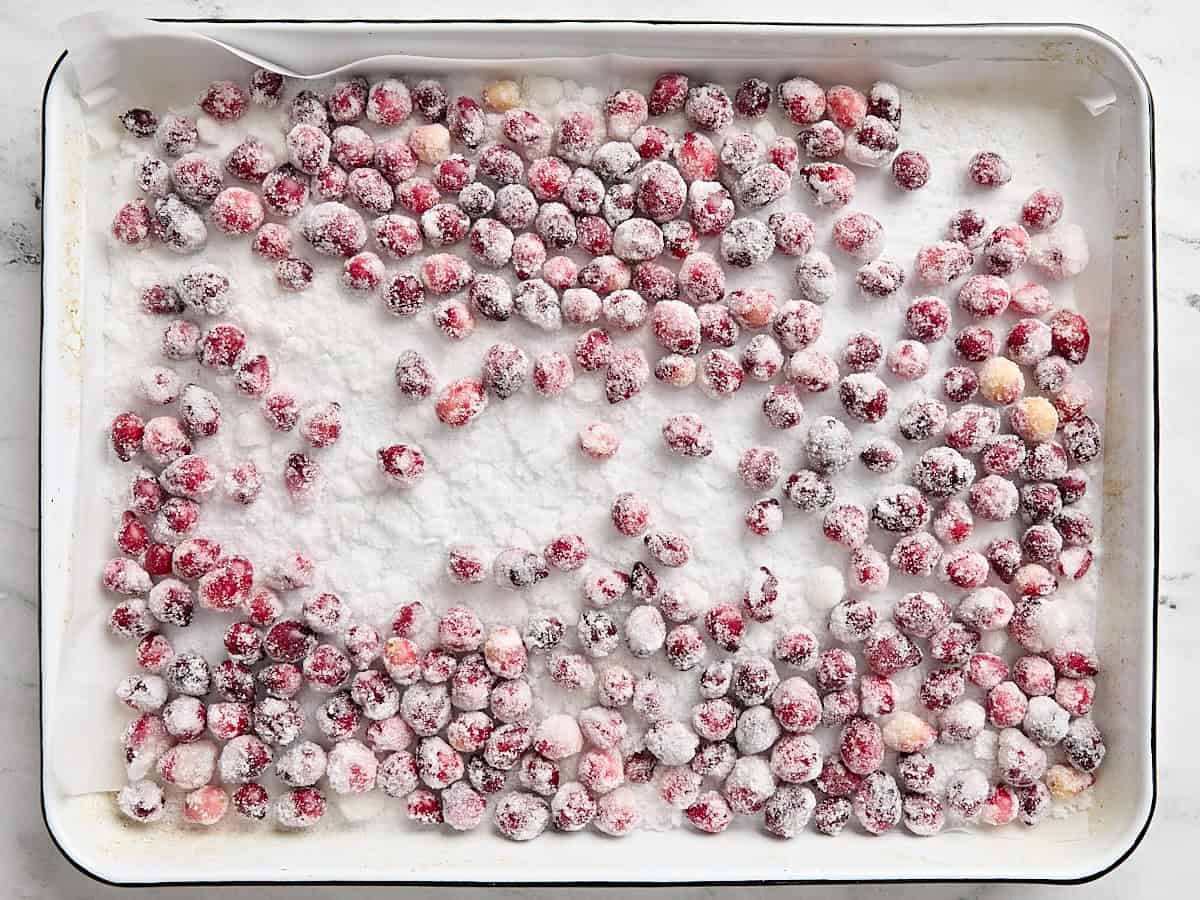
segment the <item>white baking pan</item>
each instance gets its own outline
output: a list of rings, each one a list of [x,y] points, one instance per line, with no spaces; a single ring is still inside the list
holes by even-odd
[[[714,839],[686,830],[639,833],[618,843],[595,833],[547,836],[529,845],[511,843],[485,828],[463,835],[405,829],[395,817],[306,834],[232,828],[207,831],[134,828],[118,818],[109,794],[71,796],[50,763],[65,751],[110,754],[113,747],[75,747],[69,728],[54,727],[67,699],[57,690],[75,573],[96,571],[97,533],[110,525],[81,516],[89,478],[81,466],[98,437],[86,429],[89,385],[85,377],[102,348],[89,309],[88,277],[104,270],[93,219],[85,207],[87,168],[82,108],[62,59],[49,76],[45,101],[44,240],[41,410],[41,656],[44,813],[51,835],[71,862],[96,879],[127,884],[248,882],[675,883],[909,880],[1089,880],[1113,868],[1133,850],[1150,821],[1155,799],[1154,730],[1157,564],[1157,403],[1152,104],[1148,86],[1130,55],[1109,37],[1080,26],[839,26],[636,23],[190,23],[190,28],[303,73],[318,73],[375,55],[474,58],[578,57],[614,52],[634,57],[691,61],[697,71],[722,59],[791,59],[799,72],[813,65],[835,78],[861,84],[886,65],[925,67],[948,61],[1020,61],[1029,67],[1075,64],[1107,79],[1120,120],[1120,148],[1112,164],[1117,192],[1108,386],[1103,571],[1096,643],[1108,668],[1095,715],[1106,730],[1109,753],[1085,827],[958,832],[923,841],[901,833],[879,839],[848,831],[834,840],[810,833],[785,844],[743,828]],[[168,47],[145,36],[118,41],[122,67],[140,65],[163,93],[187,73],[220,71],[227,51],[202,38],[180,39]],[[1057,90],[1050,77],[1038,89]]]

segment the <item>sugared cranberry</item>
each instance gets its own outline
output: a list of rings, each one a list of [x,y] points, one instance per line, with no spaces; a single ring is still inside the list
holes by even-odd
[[[1013,173],[1010,165],[997,153],[990,151],[980,151],[973,156],[968,165],[968,176],[975,184],[985,187],[1000,187],[1011,181]]]

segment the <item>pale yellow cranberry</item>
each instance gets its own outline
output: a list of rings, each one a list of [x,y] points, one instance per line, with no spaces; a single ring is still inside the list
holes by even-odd
[[[416,127],[409,137],[409,147],[421,162],[428,164],[433,164],[446,158],[450,153],[450,143],[451,137],[447,128],[440,124],[432,124]]]
[[[755,329],[762,328],[769,324],[774,317],[777,310],[776,298],[771,291],[758,288],[752,288],[734,292],[727,299],[732,313],[744,327]]]
[[[498,80],[487,85],[483,91],[483,98],[484,104],[489,110],[497,112],[505,112],[516,107],[521,104],[521,87],[513,80]]]
[[[937,736],[936,730],[931,724],[911,713],[901,710],[888,717],[882,728],[882,734],[885,745],[892,750],[903,753],[913,753],[926,749],[933,744]]]
[[[1050,767],[1045,778],[1045,782],[1053,798],[1057,800],[1067,800],[1075,797],[1094,784],[1095,778],[1092,774],[1080,772],[1070,767],[1059,764]]]
[[[1022,397],[1010,409],[1010,420],[1014,432],[1027,442],[1038,443],[1050,440],[1057,430],[1059,419],[1057,411],[1051,402],[1042,397]]]
[[[1024,377],[1017,364],[1003,357],[993,357],[984,364],[979,373],[979,391],[986,399],[998,405],[1005,406],[1012,404],[1022,395],[1025,386]]]

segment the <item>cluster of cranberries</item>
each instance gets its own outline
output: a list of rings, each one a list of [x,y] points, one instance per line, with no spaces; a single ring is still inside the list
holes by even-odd
[[[602,375],[609,404],[633,400],[652,379],[725,401],[751,383],[770,384],[760,403],[765,421],[782,433],[805,421],[804,397],[833,390],[845,414],[808,421],[801,468],[786,475],[778,450],[755,446],[741,453],[736,474],[761,497],[744,512],[746,528],[763,537],[782,528],[785,507],[819,515],[824,537],[847,550],[849,595],[830,610],[828,645],[799,624],[781,629],[769,659],[742,650],[746,631],[774,620],[781,585],[766,566],[750,573],[740,602],[717,601],[678,573],[694,555],[687,535],[657,528],[648,502],[629,492],[615,498],[610,519],[620,535],[642,539],[646,558],[623,570],[591,566],[582,572],[582,610],[572,628],[555,614],[487,628],[468,606],[453,606],[435,621],[419,601],[402,606],[383,629],[357,620],[338,594],[312,593],[291,618],[282,595],[314,585],[313,562],[297,552],[265,572],[198,533],[201,502],[220,485],[238,503],[253,503],[263,480],[248,462],[221,475],[195,446],[221,429],[220,398],[163,366],[138,373],[140,399],[175,415],[118,414],[109,434],[116,456],[140,463],[115,537],[121,554],[103,568],[104,587],[123,597],[109,617],[113,632],[134,641],[140,672],[121,681],[117,696],[139,714],[123,735],[130,784],[117,797],[122,812],[141,822],[163,817],[163,783],[185,792],[183,817],[210,826],[227,812],[304,828],[325,815],[326,795],[383,790],[420,823],[475,829],[491,804],[494,825],[514,841],[592,826],[611,837],[630,833],[642,817],[630,784],[649,783],[700,832],[720,833],[738,816],[759,816],[770,834],[837,833],[853,817],[872,835],[898,825],[928,836],[950,821],[1036,824],[1052,801],[1088,789],[1106,748],[1089,716],[1099,665],[1089,637],[1057,628],[1054,592],[1090,571],[1095,523],[1075,506],[1088,490],[1084,467],[1103,452],[1088,385],[1073,374],[1089,353],[1089,324],[1037,282],[1008,283],[1028,263],[1050,282],[1078,275],[1089,259],[1081,228],[1062,222],[1062,194],[1038,189],[1011,222],[993,226],[966,208],[915,259],[916,280],[930,292],[956,284],[954,305],[931,292],[906,304],[898,343],[859,331],[832,354],[816,348],[838,275],[807,214],[764,211],[795,187],[832,218],[831,235],[866,303],[895,295],[907,281],[905,267],[887,255],[884,223],[852,205],[858,169],[888,168],[898,189],[918,192],[932,177],[927,157],[900,147],[901,99],[896,88],[746,80],[733,92],[668,72],[647,92],[616,90],[598,113],[578,109],[551,123],[524,106],[516,82],[492,82],[478,98],[450,95],[439,81],[344,80],[327,97],[304,89],[286,101],[286,160],[249,136],[220,161],[203,152],[196,120],[133,108],[121,124],[157,148],[136,161],[141,197],[118,209],[111,234],[129,247],[156,241],[183,255],[203,251],[210,228],[246,240],[287,292],[307,289],[315,264],[294,254],[294,228],[316,256],[340,259],[345,289],[375,296],[393,316],[411,319],[426,308],[447,340],[464,340],[482,320],[520,319],[545,333],[580,327],[574,346],[536,357],[503,340],[488,346],[477,372],[439,384],[427,359],[410,349],[398,356],[394,380],[404,398],[432,401],[439,421],[457,429],[529,386],[547,398],[569,390],[577,368]],[[226,374],[280,432],[298,429],[308,446],[285,459],[282,480],[297,503],[312,502],[322,482],[318,450],[339,440],[343,415],[337,402],[307,406],[272,385],[272,364],[237,325],[221,320],[235,292],[221,269],[201,262],[140,296],[146,313],[175,316],[162,335],[162,354]],[[446,574],[456,586],[491,581],[518,592],[590,562],[585,538],[568,533],[539,549],[450,547]],[[228,126],[252,104],[283,103],[284,78],[260,69],[247,86],[216,81],[197,102],[204,115]],[[638,661],[658,657],[698,678],[701,698],[686,723],[669,717],[662,681],[602,661],[621,646]],[[220,664],[173,646],[164,629],[188,627],[197,609],[233,615]],[[834,479],[857,460],[868,474],[893,473],[903,464],[906,443],[916,457],[905,483],[882,490],[869,508],[840,497]],[[580,715],[533,716],[531,653],[559,687],[597,697]],[[994,771],[939,772],[931,746],[975,742],[990,725],[997,730]],[[718,438],[697,415],[670,415],[660,428],[667,450],[689,460],[711,456]],[[885,379],[919,382],[930,374],[930,345],[949,340],[961,362],[940,375],[939,390],[896,411]],[[726,271],[760,267],[777,256],[794,257],[793,299],[756,287],[726,290]],[[422,449],[402,443],[379,449],[378,465],[390,483],[411,488],[426,472]],[[998,153],[976,153],[965,176],[981,190],[1003,189],[1014,173]],[[613,426],[596,421],[579,430],[579,450],[593,460],[613,457],[622,442]],[[922,715],[897,708],[895,675],[934,661],[918,690]],[[868,598],[887,590],[892,570],[938,588],[904,594],[884,617]],[[797,134],[762,141],[751,127],[775,105]],[[1020,523],[1018,535],[972,545],[975,520]],[[303,688],[326,696],[314,718],[325,744],[303,738],[309,723],[296,697]],[[893,420],[899,435],[855,443],[849,424]],[[981,648],[986,632],[1004,632],[1021,655],[1011,661]],[[648,326],[661,355],[652,363],[640,347],[618,340]],[[820,727],[839,729],[837,752],[826,757],[813,734]],[[644,720],[644,746],[629,752],[627,714]],[[678,112],[691,130],[675,136],[652,120]],[[286,789],[270,798],[262,782],[270,771]]]

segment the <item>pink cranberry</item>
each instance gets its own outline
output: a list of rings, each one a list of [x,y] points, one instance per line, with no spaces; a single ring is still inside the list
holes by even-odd
[[[394,195],[396,203],[405,210],[417,215],[422,214],[440,202],[441,196],[436,186],[427,178],[419,176],[407,178],[395,186]]]
[[[698,132],[692,131],[686,133],[673,147],[674,159],[679,172],[687,182],[709,182],[715,177],[718,167],[718,156],[712,141],[706,136]]]
[[[662,160],[668,157],[674,148],[674,138],[665,130],[653,125],[643,125],[635,130],[628,138],[643,160]]]
[[[559,121],[554,136],[558,156],[570,162],[586,164],[590,163],[593,155],[603,141],[604,127],[590,111],[579,110],[568,114]]]
[[[125,412],[117,415],[110,426],[110,443],[117,457],[126,462],[132,459],[143,447],[145,432],[145,424],[141,418],[132,412]],[[190,447],[183,452],[190,451]]]
[[[412,97],[406,85],[397,79],[386,79],[371,85],[367,99],[365,113],[369,121],[386,128],[395,128],[402,124],[411,114],[413,107]]]
[[[715,182],[707,181],[694,182],[689,192],[688,213],[689,221],[700,236],[719,234],[731,223],[735,213],[735,207],[731,196],[727,190]]]
[[[294,293],[306,290],[312,283],[314,272],[312,265],[303,259],[295,258],[288,258],[277,261],[274,272],[276,283],[285,291]]]
[[[326,255],[349,257],[358,252],[366,242],[367,229],[361,215],[340,203],[326,202],[309,209],[301,223],[301,233],[317,252]]]
[[[844,252],[857,259],[865,261],[875,258],[882,251],[885,239],[883,225],[871,215],[861,212],[853,212],[842,215],[833,222],[832,236],[835,245]]]
[[[866,297],[884,298],[892,295],[902,286],[905,280],[904,269],[893,259],[881,256],[858,269],[855,276],[855,283]]]
[[[668,73],[659,76],[655,82],[647,98],[647,107],[650,115],[657,116],[682,110],[688,94],[688,80],[686,75],[675,73]]]
[[[743,175],[762,161],[768,147],[758,137],[748,131],[734,131],[726,136],[721,145],[721,165],[727,175]]]
[[[733,116],[733,102],[723,88],[716,84],[708,83],[688,88],[684,111],[689,122],[698,128],[709,131],[720,131],[731,123]]]
[[[1000,187],[1010,182],[1012,178],[1012,170],[1010,165],[997,153],[990,151],[980,151],[973,156],[968,165],[968,176],[973,183],[985,187]]]
[[[137,198],[121,206],[115,215],[111,227],[111,233],[116,240],[128,246],[136,246],[145,242],[149,239],[151,231],[151,218],[149,209],[143,199]]]
[[[777,531],[782,525],[783,513],[779,501],[773,498],[764,498],[753,503],[748,507],[744,515],[744,521],[748,530],[759,536],[767,536]]]
[[[418,223],[409,217],[397,214],[386,214],[374,219],[371,224],[372,236],[381,249],[391,258],[400,259],[419,253],[423,248],[423,235]],[[358,259],[361,254],[350,258]]]
[[[839,744],[839,751],[842,761],[850,771],[856,774],[866,776],[878,769],[883,762],[884,750],[882,734],[878,725],[866,718],[857,717],[849,720],[842,729]]]
[[[1025,201],[1021,210],[1021,221],[1023,225],[1031,230],[1042,231],[1053,227],[1062,217],[1064,206],[1064,197],[1059,191],[1048,188],[1040,188],[1032,193]]]
[[[878,117],[867,115],[860,124],[847,134],[844,155],[849,161],[858,165],[873,167],[882,167],[889,163],[899,144],[898,132],[891,123]]]
[[[875,376],[867,373],[856,373],[845,376],[839,383],[839,398],[845,411],[854,418],[864,422],[871,423],[880,421],[887,413],[890,395],[886,386]]]
[[[462,378],[448,384],[438,396],[435,405],[435,411],[439,420],[450,427],[456,428],[468,425],[487,407],[487,399],[482,381],[477,378]]]
[[[660,161],[652,161],[645,164],[638,172],[634,185],[635,199],[638,209],[651,219],[659,223],[668,221],[678,216],[684,205],[687,192],[685,182],[677,170],[668,164]]]
[[[127,131],[136,137],[141,138],[149,137],[153,135],[158,124],[158,119],[152,110],[144,108],[132,108],[118,118]]]
[[[175,314],[182,311],[182,301],[173,287],[160,283],[154,283],[145,288],[140,295],[140,301],[144,311],[152,315]]]
[[[991,276],[1010,275],[1022,266],[1029,255],[1029,236],[1020,225],[1000,225],[989,235],[983,246],[983,256]],[[984,315],[976,311],[964,303],[963,307],[979,318]],[[1003,292],[1009,293],[1006,285]],[[959,303],[963,302],[960,294]],[[985,276],[974,276],[980,278]]]
[[[197,125],[193,119],[169,113],[161,117],[154,131],[154,140],[157,147],[169,156],[180,156],[194,149],[199,138]]]
[[[605,379],[605,397],[610,404],[616,404],[630,399],[640,393],[650,377],[649,364],[641,350],[635,347],[629,347],[614,351],[610,359]]]
[[[834,123],[830,121],[819,121],[802,129],[797,136],[799,146],[803,148],[807,156],[812,159],[822,161],[833,160],[841,154],[845,146],[845,136],[842,130]]]
[[[250,181],[261,185],[263,181],[278,164],[274,153],[262,142],[256,138],[248,137],[232,150],[226,158],[226,172],[243,181]]]
[[[237,121],[245,112],[249,98],[244,90],[233,81],[216,81],[211,83],[197,101],[197,105],[206,113],[221,122]]]
[[[135,652],[136,661],[138,666],[145,671],[153,673],[161,672],[174,656],[174,652],[167,638],[160,634],[148,634],[138,642]]]
[[[893,374],[906,381],[918,380],[926,375],[929,369],[930,353],[924,344],[906,340],[902,340],[889,349],[886,362],[888,370]],[[917,401],[917,403],[932,403],[941,408],[943,418],[945,414],[944,407],[937,401],[928,398],[924,401]]]
[[[827,107],[826,95],[819,85],[808,79],[801,77],[794,77],[779,84],[777,91],[779,105],[789,120],[798,125],[811,124],[823,118]]]

